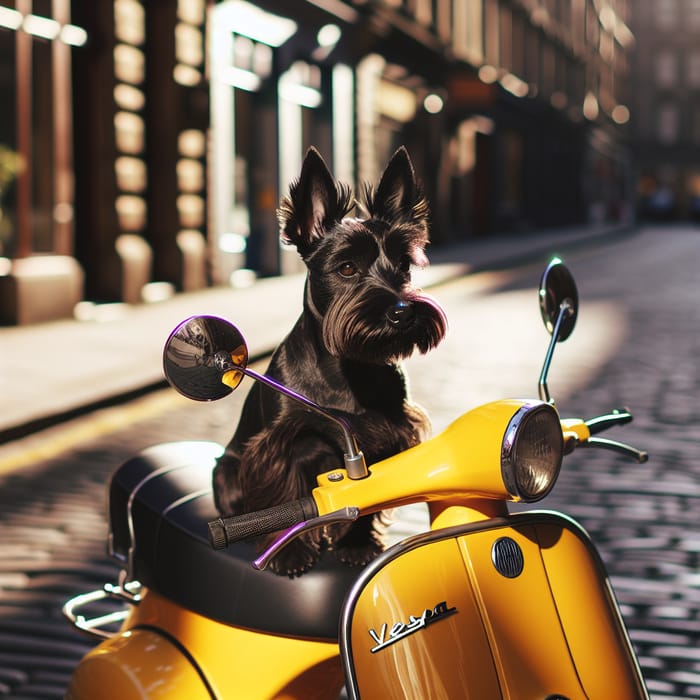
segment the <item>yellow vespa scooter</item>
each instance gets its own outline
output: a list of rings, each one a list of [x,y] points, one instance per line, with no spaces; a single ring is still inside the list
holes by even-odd
[[[621,410],[588,421],[560,418],[548,391],[547,376],[555,345],[569,336],[576,322],[578,298],[574,279],[557,258],[546,268],[539,291],[542,316],[552,336],[541,374],[538,400],[499,400],[469,411],[432,439],[368,468],[349,426],[337,415],[248,368],[245,341],[234,326],[216,317],[194,317],[178,325],[165,346],[164,363],[169,382],[188,397],[200,400],[222,398],[249,375],[338,423],[346,436],[345,462],[321,475],[312,496],[263,511],[229,518],[214,518],[210,473],[222,446],[206,442],[174,442],[146,450],[117,469],[110,486],[110,551],[123,567],[119,583],[68,601],[63,610],[75,626],[104,640],[78,665],[67,695],[68,699],[98,698],[276,698],[430,699],[615,700],[649,698],[601,559],[583,528],[565,515],[547,511],[509,512],[507,502],[538,502],[553,488],[564,456],[579,447],[603,446],[644,462],[646,454],[624,444],[594,436],[601,430],[631,421],[631,414]],[[275,554],[304,531],[417,501],[429,504],[431,531],[400,541],[359,572],[325,560],[301,578],[289,579],[264,571]],[[280,531],[280,536],[258,557],[250,537]],[[127,608],[110,609],[115,601]]]

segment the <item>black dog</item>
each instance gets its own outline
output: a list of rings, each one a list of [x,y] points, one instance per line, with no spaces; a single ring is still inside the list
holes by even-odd
[[[417,349],[423,354],[440,343],[447,329],[446,317],[436,302],[411,286],[411,266],[428,264],[423,250],[428,242],[428,205],[420,190],[407,151],[402,147],[393,155],[376,189],[364,187],[361,218],[347,218],[355,204],[347,187],[335,182],[318,152],[312,148],[306,154],[299,179],[292,184],[278,211],[282,240],[295,246],[308,269],[303,311],[294,328],[275,351],[267,372],[274,379],[347,418],[370,465],[418,443],[430,429],[425,413],[409,401],[400,361]],[[249,512],[306,496],[316,485],[316,475],[343,465],[344,442],[340,432],[333,423],[256,382],[246,399],[238,428],[214,471],[214,488],[217,507],[222,514]],[[368,516],[347,527],[335,527],[306,534],[277,555],[271,566],[278,574],[299,575],[313,566],[324,547],[333,550],[341,561],[353,565],[364,565],[382,550],[375,517]]]

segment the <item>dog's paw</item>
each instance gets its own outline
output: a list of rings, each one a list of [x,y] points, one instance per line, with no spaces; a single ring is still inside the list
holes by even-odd
[[[372,539],[368,543],[339,546],[335,547],[335,557],[342,563],[349,566],[358,567],[364,566],[377,557],[383,550],[382,544]]]
[[[279,575],[286,575],[292,578],[300,576],[309,571],[318,562],[320,555],[318,547],[301,540],[296,540],[288,545],[271,560],[269,567],[273,572]]]

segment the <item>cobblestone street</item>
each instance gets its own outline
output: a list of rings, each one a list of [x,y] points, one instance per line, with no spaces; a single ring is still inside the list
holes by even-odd
[[[581,450],[565,460],[558,486],[538,507],[560,509],[581,521],[603,553],[652,698],[700,698],[700,434],[697,397],[700,393],[700,275],[700,232],[692,229],[651,230],[609,245],[582,249],[564,256],[579,284],[580,319],[573,336],[556,351],[549,385],[561,414],[588,417],[628,405],[636,421],[608,435],[650,452],[650,460],[642,466],[601,450]],[[20,454],[25,466],[0,477],[0,695],[20,700],[61,697],[72,670],[92,643],[70,629],[60,614],[61,604],[73,593],[94,589],[116,578],[116,569],[105,555],[105,484],[113,468],[136,451],[157,442],[186,438],[228,441],[244,392],[216,404],[189,404],[169,390],[149,394],[125,406],[112,407],[0,448],[0,460]],[[533,396],[547,341],[537,306],[536,288],[543,264],[468,276],[433,290],[448,312],[451,326],[449,339],[429,356],[412,359],[407,366],[414,398],[428,408],[437,431],[466,409],[501,396]],[[395,532],[421,527],[422,510],[407,509]]]

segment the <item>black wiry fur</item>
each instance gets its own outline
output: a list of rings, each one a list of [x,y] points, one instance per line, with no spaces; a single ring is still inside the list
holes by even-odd
[[[319,153],[313,148],[306,153],[299,179],[292,183],[278,210],[282,240],[295,245],[308,269],[303,312],[290,333],[274,352],[267,373],[283,384],[344,416],[352,425],[369,465],[418,443],[429,431],[429,421],[421,409],[410,402],[400,361],[416,350],[424,353],[439,344],[448,326],[443,312],[434,300],[411,286],[410,266],[428,264],[423,250],[428,242],[428,206],[417,183],[407,151],[402,147],[393,155],[376,188],[365,187],[360,218],[346,218],[354,205],[349,188],[334,181]],[[218,509],[224,514],[254,511],[308,495],[316,485],[316,475],[342,465],[344,441],[339,430],[329,421],[257,383],[247,396],[237,430],[214,471],[214,489]],[[299,575],[313,566],[324,547],[332,549],[341,561],[355,566],[369,562],[381,549],[376,518],[369,516],[350,526],[311,532],[291,544],[272,561],[272,567],[278,574]]]

